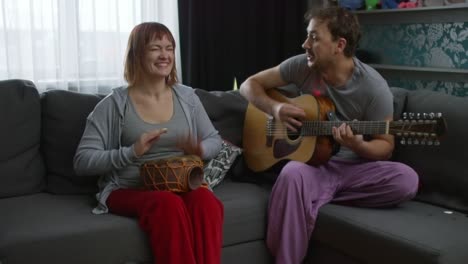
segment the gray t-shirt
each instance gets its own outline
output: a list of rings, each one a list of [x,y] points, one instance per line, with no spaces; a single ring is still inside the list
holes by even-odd
[[[134,144],[143,133],[157,129],[167,128],[168,132],[161,135],[159,140],[152,145],[148,152],[141,157],[134,160],[133,163],[119,170],[118,173],[120,179],[125,179],[125,184],[121,184],[121,188],[137,188],[142,186],[143,184],[139,171],[140,166],[147,161],[161,159],[171,157],[184,155],[183,150],[176,146],[180,143],[178,140],[189,137],[188,122],[178,98],[173,93],[173,116],[166,122],[156,124],[152,124],[144,121],[138,114],[131,99],[125,111],[124,123],[121,138],[122,146],[130,146]]]
[[[335,105],[337,113],[336,113],[340,120],[379,121],[393,115],[393,97],[387,83],[379,73],[375,70],[354,57],[354,71],[351,78],[345,85],[338,87],[331,87],[325,83],[318,72],[307,65],[307,58],[305,54],[301,54],[290,58],[284,61],[280,65],[280,72],[283,80],[296,86],[300,94],[311,94],[315,96],[326,96],[330,98]],[[340,150],[333,158],[349,159],[353,160],[359,158],[354,152],[347,148],[341,146]]]

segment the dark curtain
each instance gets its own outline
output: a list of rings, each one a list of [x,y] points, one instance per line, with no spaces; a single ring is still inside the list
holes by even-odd
[[[235,76],[239,85],[248,77],[257,72],[277,65],[286,58],[303,52],[301,46],[306,34],[306,24],[304,20],[304,15],[306,11],[307,1],[303,0],[178,0],[179,6],[180,47],[182,58],[182,75],[184,84],[209,91],[216,90],[224,91],[232,89]]]

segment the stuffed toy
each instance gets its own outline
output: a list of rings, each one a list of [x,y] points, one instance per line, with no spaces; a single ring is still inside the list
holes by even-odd
[[[418,6],[418,3],[415,1],[403,1],[398,4],[398,8],[414,8]]]
[[[378,8],[376,7],[380,4],[380,0],[365,0],[366,5],[366,9],[369,10],[373,10]]]
[[[357,10],[362,9],[362,8],[364,5],[364,0],[339,0],[339,6],[340,6],[346,9],[351,10]]]
[[[381,0],[381,8],[384,9],[394,9],[398,8],[398,6],[400,2],[401,1],[395,0]]]

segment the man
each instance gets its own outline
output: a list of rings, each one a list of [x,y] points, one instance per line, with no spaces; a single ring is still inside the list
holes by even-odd
[[[393,135],[374,135],[369,139],[364,139],[362,135],[355,135],[349,125],[344,123],[331,129],[335,141],[341,145],[340,150],[325,164],[318,166],[311,166],[301,162],[290,161],[282,169],[272,190],[269,205],[267,239],[267,245],[276,260],[277,264],[288,263],[299,264],[305,257],[319,208],[329,202],[335,202],[364,207],[384,207],[393,206],[414,197],[417,191],[418,177],[414,170],[403,164],[384,160],[391,157],[394,146]],[[332,100],[336,107],[338,117],[342,120],[391,120],[393,115],[393,97],[385,80],[373,69],[357,59],[354,54],[360,35],[359,24],[355,15],[343,8],[332,7],[305,15],[308,21],[307,36],[303,46],[305,53],[288,59],[277,66],[260,72],[248,78],[240,87],[240,93],[253,104],[282,123],[289,129],[295,131],[300,128],[305,117],[305,111],[294,104],[276,102],[266,94],[266,90],[294,83],[301,93],[309,93],[315,96],[327,96]]]

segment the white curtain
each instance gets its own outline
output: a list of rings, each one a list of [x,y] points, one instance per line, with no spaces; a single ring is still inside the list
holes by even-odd
[[[51,89],[64,89],[81,92],[92,93],[108,93],[110,89],[125,84],[123,73],[124,55],[129,34],[135,25],[147,21],[155,21],[165,24],[174,35],[177,45],[179,46],[178,8],[176,0],[0,0],[0,79],[27,79],[33,81],[40,91]],[[177,49],[176,62],[180,79],[181,73],[180,54]]]

